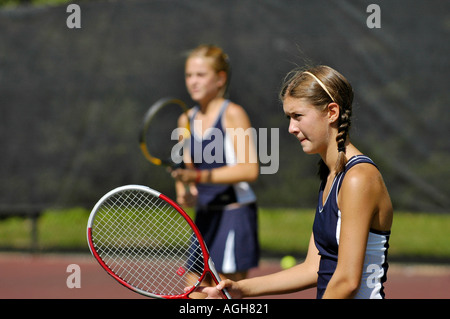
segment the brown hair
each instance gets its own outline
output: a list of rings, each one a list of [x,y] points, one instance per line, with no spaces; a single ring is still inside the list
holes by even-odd
[[[197,47],[189,52],[186,60],[190,58],[195,56],[207,58],[211,59],[211,65],[214,70],[217,73],[221,72],[225,72],[227,76],[227,80],[225,85],[220,92],[221,96],[225,95],[227,91],[229,86],[231,69],[228,55],[219,47],[214,45],[202,44]]]
[[[280,99],[283,100],[288,96],[295,98],[300,98],[306,100],[320,110],[325,110],[329,103],[336,102],[339,106],[340,115],[338,121],[338,133],[336,139],[338,150],[338,158],[336,164],[336,175],[344,170],[345,165],[347,161],[345,155],[345,143],[348,137],[351,124],[351,120],[353,96],[353,91],[352,87],[345,77],[330,67],[321,65],[304,70],[296,69],[288,73],[283,84],[280,94]],[[319,165],[319,175],[322,180],[325,180],[329,173],[329,169],[321,159]]]

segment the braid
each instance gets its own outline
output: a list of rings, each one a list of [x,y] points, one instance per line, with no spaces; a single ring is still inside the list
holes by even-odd
[[[345,164],[346,166],[347,160],[345,154],[346,150],[345,143],[348,136],[351,123],[351,112],[352,114],[351,108],[346,108],[344,111],[340,106],[341,112],[340,117],[338,123],[338,133],[336,137],[336,140],[338,148],[338,157],[336,163],[336,174],[337,174],[344,170]]]

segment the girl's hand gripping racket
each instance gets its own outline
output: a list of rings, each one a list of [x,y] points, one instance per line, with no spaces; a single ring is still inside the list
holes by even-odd
[[[166,196],[148,187],[136,185],[130,185],[117,188],[109,192],[100,199],[91,212],[87,227],[87,237],[90,250],[102,267],[114,278],[123,285],[133,291],[152,298],[187,299],[209,273],[216,284],[221,281],[201,235],[195,224],[182,208]],[[225,299],[231,298],[227,291],[223,291]],[[185,291],[185,287],[190,287],[189,291]]]
[[[174,154],[174,146],[179,143],[186,141],[190,134],[189,122],[187,118],[187,108],[184,102],[178,99],[169,97],[160,99],[149,108],[144,117],[139,134],[139,144],[142,152],[147,160],[156,165],[168,166],[174,168],[183,168],[182,155],[182,149]],[[180,126],[180,118],[184,113],[185,117]],[[174,131],[178,128],[178,131]]]

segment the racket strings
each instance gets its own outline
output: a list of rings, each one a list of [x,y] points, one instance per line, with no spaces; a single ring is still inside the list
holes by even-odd
[[[132,284],[138,286],[139,284],[142,285],[148,284],[149,280],[163,280],[167,279],[167,275],[162,278],[153,278],[147,279],[141,274],[147,272],[146,268],[142,267],[142,264],[135,264],[133,258],[127,256],[124,258],[122,263],[119,262],[117,265],[121,270],[121,271],[117,269],[113,269],[116,273],[122,277],[125,277],[124,274],[129,274],[132,270],[136,274],[133,278],[133,280],[127,280]],[[133,247],[129,250],[131,255],[138,255],[140,252]],[[168,252],[163,250],[160,254],[162,256]],[[136,242],[130,242],[135,245],[136,245]],[[137,224],[135,225],[139,225],[139,219]]]
[[[101,259],[115,274],[131,285],[142,290],[160,295],[178,295],[184,293],[184,286],[195,284],[187,280],[194,275],[197,279],[204,270],[202,250],[199,243],[190,226],[182,216],[173,207],[162,200],[144,192],[134,191],[123,192],[112,197],[103,203],[96,216],[92,230],[92,240]]]

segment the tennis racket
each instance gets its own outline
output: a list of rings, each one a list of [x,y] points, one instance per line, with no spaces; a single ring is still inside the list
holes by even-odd
[[[178,128],[178,119],[183,114],[187,114],[187,108],[185,103],[178,99],[169,97],[160,99],[149,108],[144,117],[139,134],[139,144],[142,152],[147,160],[156,165],[168,166],[174,168],[184,167],[182,160],[182,147],[175,148],[176,144],[183,147],[183,143],[189,135],[189,121],[186,121],[186,125],[174,133],[174,130]]]
[[[88,220],[87,231],[88,244],[92,254],[104,269],[109,274],[120,283],[133,291],[149,297],[169,299],[188,299],[190,295],[201,283],[208,273],[217,285],[220,281],[220,277],[215,268],[205,243],[198,229],[186,212],[173,201],[164,195],[148,187],[136,185],[128,185],[114,189],[102,197],[95,205]],[[224,290],[224,297],[230,299],[228,292]],[[192,287],[186,292],[185,287]]]

